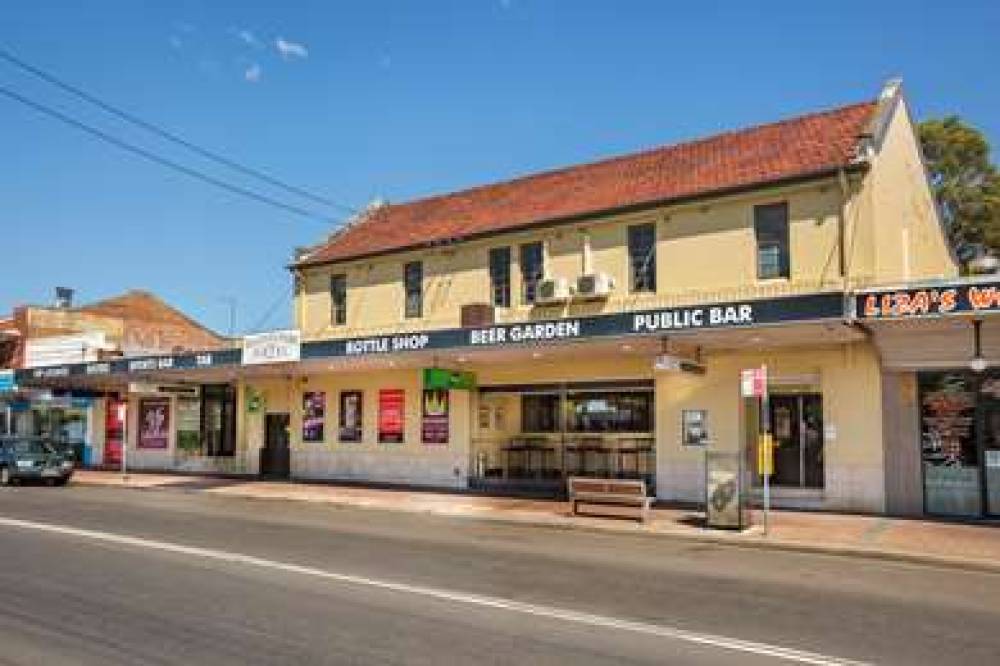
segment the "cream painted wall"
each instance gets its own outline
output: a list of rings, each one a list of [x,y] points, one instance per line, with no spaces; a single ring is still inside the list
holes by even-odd
[[[869,177],[864,180],[858,193],[855,226],[858,236],[852,247],[850,260],[852,283],[856,286],[869,286],[873,284],[894,284],[910,281],[951,278],[958,276],[958,267],[950,250],[927,179],[915,127],[904,99],[900,99],[893,108],[881,145],[873,157]]]
[[[686,409],[707,409],[713,446],[722,450],[738,450],[744,440],[739,381],[740,370],[767,364],[770,376],[778,382],[785,380],[798,382],[806,378],[817,378],[823,401],[825,435],[833,435],[824,441],[825,488],[821,491],[775,489],[776,504],[881,513],[884,509],[884,467],[882,437],[881,378],[877,355],[869,343],[859,343],[850,346],[750,353],[718,353],[706,357],[706,374],[662,373],[656,377],[657,422],[657,487],[660,498],[670,500],[702,501],[704,490],[704,453],[698,449],[685,448],[680,445],[681,410]]]
[[[489,301],[488,251],[491,247],[510,246],[513,307],[496,313],[501,321],[585,315],[678,303],[795,293],[839,288],[838,225],[842,199],[835,178],[803,185],[768,189],[751,194],[609,218],[585,224],[573,224],[529,232],[511,233],[443,248],[409,252],[305,270],[296,303],[297,323],[307,340],[383,332],[458,326],[461,305]],[[613,297],[605,302],[574,302],[567,306],[529,307],[520,304],[521,285],[518,249],[522,243],[544,241],[548,276],[567,278],[571,283],[582,274],[584,237],[590,238],[594,270],[610,274],[617,284]],[[756,246],[753,225],[753,205],[787,200],[790,209],[791,279],[759,281],[756,277]],[[651,222],[657,224],[657,294],[628,294],[627,227]],[[416,259],[424,262],[424,318],[408,320],[403,317],[403,265]],[[331,326],[330,276],[345,273],[348,284],[348,320],[345,326]]]
[[[289,412],[291,424],[291,465],[293,478],[354,480],[436,486],[465,487],[469,460],[471,398],[468,391],[450,391],[449,441],[447,445],[422,443],[422,378],[419,370],[400,370],[375,373],[368,372],[308,375],[291,379],[253,382],[253,387],[263,393],[268,413]],[[377,438],[379,389],[404,389],[405,435],[402,444],[378,443]],[[340,442],[338,435],[340,391],[362,391],[362,441],[358,443]],[[323,391],[326,395],[324,442],[303,442],[302,437],[303,398],[306,391]],[[246,437],[263,443],[263,418],[247,424]]]

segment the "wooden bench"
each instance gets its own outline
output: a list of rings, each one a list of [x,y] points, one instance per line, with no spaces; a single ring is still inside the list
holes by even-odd
[[[644,480],[609,479],[575,477],[571,477],[568,481],[569,498],[572,505],[572,515],[579,514],[578,505],[597,505],[629,507],[639,509],[638,519],[643,522],[647,520],[651,503],[653,498],[646,495],[646,485]]]

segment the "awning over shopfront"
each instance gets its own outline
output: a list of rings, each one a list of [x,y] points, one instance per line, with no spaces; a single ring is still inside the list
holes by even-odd
[[[844,316],[844,297],[839,291],[812,294],[590,316],[500,324],[481,328],[442,329],[342,339],[303,342],[295,360],[260,365],[244,363],[244,350],[239,348],[180,354],[119,359],[90,363],[65,364],[17,371],[17,382],[27,385],[111,386],[122,382],[147,380],[166,381],[182,376],[193,381],[227,381],[240,377],[348,366],[359,367],[388,358],[425,363],[440,356],[465,356],[530,349],[539,345],[558,346],[570,343],[622,340],[657,344],[663,337],[680,338],[698,336],[699,344],[719,334],[735,334],[741,339],[760,341],[760,336],[747,335],[748,329],[777,329],[787,325],[832,325],[838,328]]]
[[[869,331],[880,353],[884,367],[894,370],[913,370],[969,367],[978,350],[981,358],[990,367],[1000,366],[1000,279],[992,276],[985,279],[974,279],[868,291],[854,295],[852,316],[856,322]]]

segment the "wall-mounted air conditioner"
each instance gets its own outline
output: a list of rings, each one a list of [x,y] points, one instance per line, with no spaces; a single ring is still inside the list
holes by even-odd
[[[536,303],[543,305],[554,304],[565,302],[572,296],[568,281],[564,278],[545,278],[537,284]]]
[[[598,299],[607,298],[613,290],[615,286],[614,278],[605,273],[594,273],[580,276],[577,281],[576,297],[582,299]]]

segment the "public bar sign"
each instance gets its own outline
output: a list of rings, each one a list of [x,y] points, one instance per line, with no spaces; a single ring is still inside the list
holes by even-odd
[[[301,358],[301,334],[298,329],[273,331],[244,337],[243,345],[242,364],[247,365],[296,362]]]
[[[674,331],[713,329],[731,329],[845,318],[844,296],[840,291],[620,313],[499,325],[489,327],[440,329],[347,339],[302,341],[299,330],[278,331],[245,337],[241,347],[209,351],[61,365],[15,371],[21,384],[36,380],[48,380],[79,376],[121,375],[227,366],[296,362],[300,360],[354,357],[448,349],[492,348],[598,339],[612,337],[655,336]]]
[[[892,319],[928,317],[961,314],[980,314],[1000,312],[1000,282],[986,282],[943,285],[934,287],[903,289],[865,293],[857,296],[855,302],[855,314],[860,319]]]

